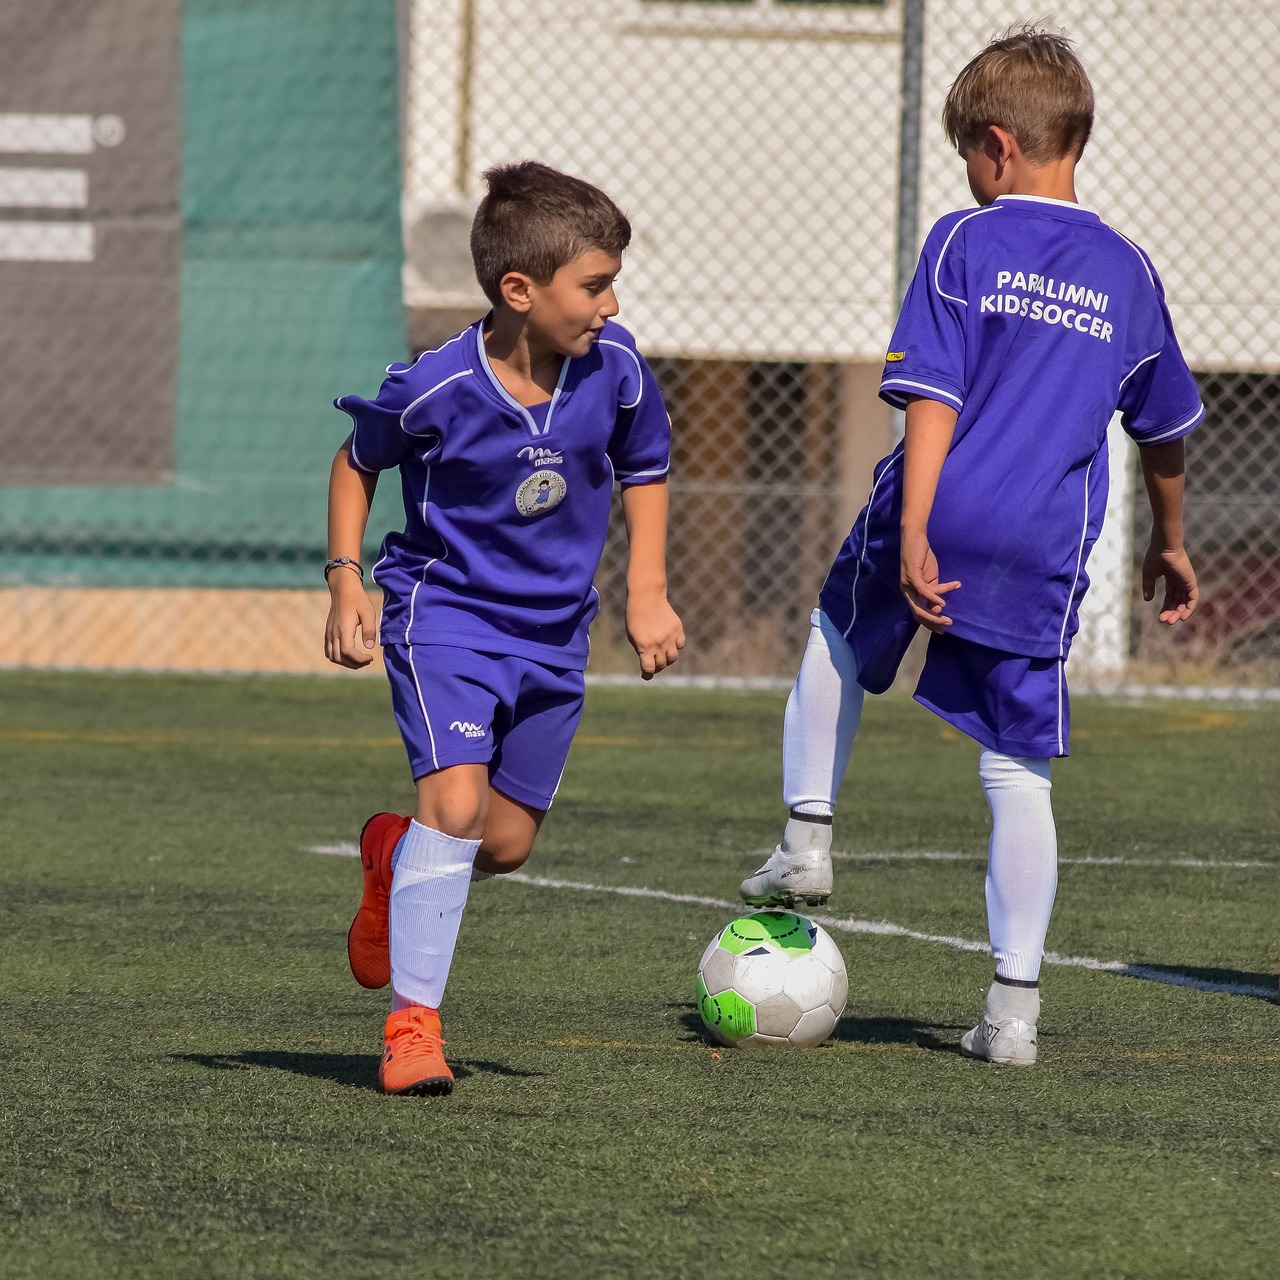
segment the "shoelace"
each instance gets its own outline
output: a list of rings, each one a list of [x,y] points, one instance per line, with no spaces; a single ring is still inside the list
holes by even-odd
[[[429,1031],[419,1020],[412,1020],[397,1031],[391,1043],[397,1047],[407,1050],[422,1045],[439,1054],[446,1042],[440,1033]]]

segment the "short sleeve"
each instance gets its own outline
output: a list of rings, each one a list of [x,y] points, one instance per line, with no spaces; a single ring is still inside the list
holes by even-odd
[[[361,471],[375,473],[395,468],[413,451],[414,441],[402,424],[402,416],[414,397],[407,377],[409,368],[392,365],[375,399],[371,401],[351,394],[334,400],[335,406],[349,415],[354,423],[350,451],[352,464]]]
[[[929,233],[891,338],[880,386],[880,397],[897,408],[903,408],[911,395],[938,400],[958,410],[964,406],[967,305],[963,239],[958,233],[962,220],[944,219]]]
[[[1158,350],[1139,361],[1122,382],[1118,406],[1125,430],[1139,446],[1168,442],[1186,436],[1203,421],[1205,414],[1198,387],[1179,347],[1159,280],[1152,272],[1160,316],[1161,345]]]
[[[644,359],[630,347],[620,343],[613,343],[627,354],[622,357],[623,371],[619,387],[619,402],[617,423],[607,451],[617,479],[624,486],[660,482],[668,476],[671,424],[657,381]]]

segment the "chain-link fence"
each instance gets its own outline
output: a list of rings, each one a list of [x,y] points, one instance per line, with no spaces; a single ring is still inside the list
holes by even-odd
[[[484,310],[467,256],[467,230],[486,166],[532,156],[597,182],[629,210],[636,232],[619,285],[623,315],[659,374],[674,421],[671,592],[691,634],[684,669],[727,674],[790,673],[823,572],[866,494],[872,464],[891,446],[895,424],[874,393],[898,298],[900,232],[909,258],[934,218],[971,200],[937,121],[950,78],[992,34],[1031,15],[989,0],[311,0],[0,1],[0,278],[7,286],[0,490],[0,664],[318,667],[326,460],[346,430],[327,400],[339,392],[371,393],[386,362],[445,338]],[[1134,553],[1146,536],[1132,459],[1117,442],[1109,525],[1089,567],[1094,581],[1073,663],[1095,675],[1139,671],[1145,678],[1280,682],[1280,499],[1275,495],[1280,413],[1280,13],[1262,0],[1069,2],[1055,5],[1053,20],[1075,38],[1098,90],[1098,125],[1079,175],[1081,199],[1148,249],[1161,269],[1182,342],[1202,384],[1210,418],[1189,444],[1188,540],[1202,570],[1205,606],[1183,634],[1159,634],[1135,595]],[[620,528],[601,567],[595,669],[622,668]],[[374,526],[396,521],[395,485],[385,483]]]

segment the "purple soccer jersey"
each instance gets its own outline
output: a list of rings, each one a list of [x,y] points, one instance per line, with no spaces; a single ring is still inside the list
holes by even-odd
[[[588,629],[599,604],[592,582],[604,545],[615,478],[625,486],[661,481],[669,467],[670,424],[658,386],[627,330],[611,321],[586,356],[565,359],[555,392],[546,406],[522,407],[502,386],[487,361],[480,321],[407,367],[393,364],[374,401],[347,395],[334,402],[354,420],[351,462],[368,473],[399,467],[406,518],[405,530],[387,535],[372,575],[385,594],[380,638],[387,644],[440,644],[524,657],[562,668],[585,669],[589,650]]]
[[[1088,581],[1085,566],[1105,513],[1108,478],[1106,436],[1111,417],[1119,409],[1124,428],[1139,446],[1174,440],[1192,431],[1204,417],[1198,389],[1177,344],[1159,280],[1146,254],[1087,210],[1055,199],[1003,196],[990,206],[945,215],[930,231],[891,341],[881,385],[882,398],[901,408],[913,394],[951,405],[959,414],[950,452],[942,469],[928,529],[942,580],[963,583],[948,599],[949,635],[1011,653],[1041,658],[1066,657]],[[822,607],[846,633],[856,622],[859,580],[871,576],[897,591],[903,450],[901,445],[875,467],[873,490],[823,588]]]

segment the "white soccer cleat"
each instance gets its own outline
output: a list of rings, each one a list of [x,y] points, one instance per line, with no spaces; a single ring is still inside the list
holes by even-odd
[[[1037,1059],[1037,1026],[1016,1018],[996,1023],[984,1014],[980,1023],[962,1036],[959,1046],[962,1053],[977,1059],[1010,1066],[1033,1066]]]
[[[763,907],[779,907],[814,906],[826,904],[832,890],[833,878],[832,863],[829,853],[817,849],[788,854],[778,845],[763,866],[754,874],[741,882],[740,895],[748,905]]]

